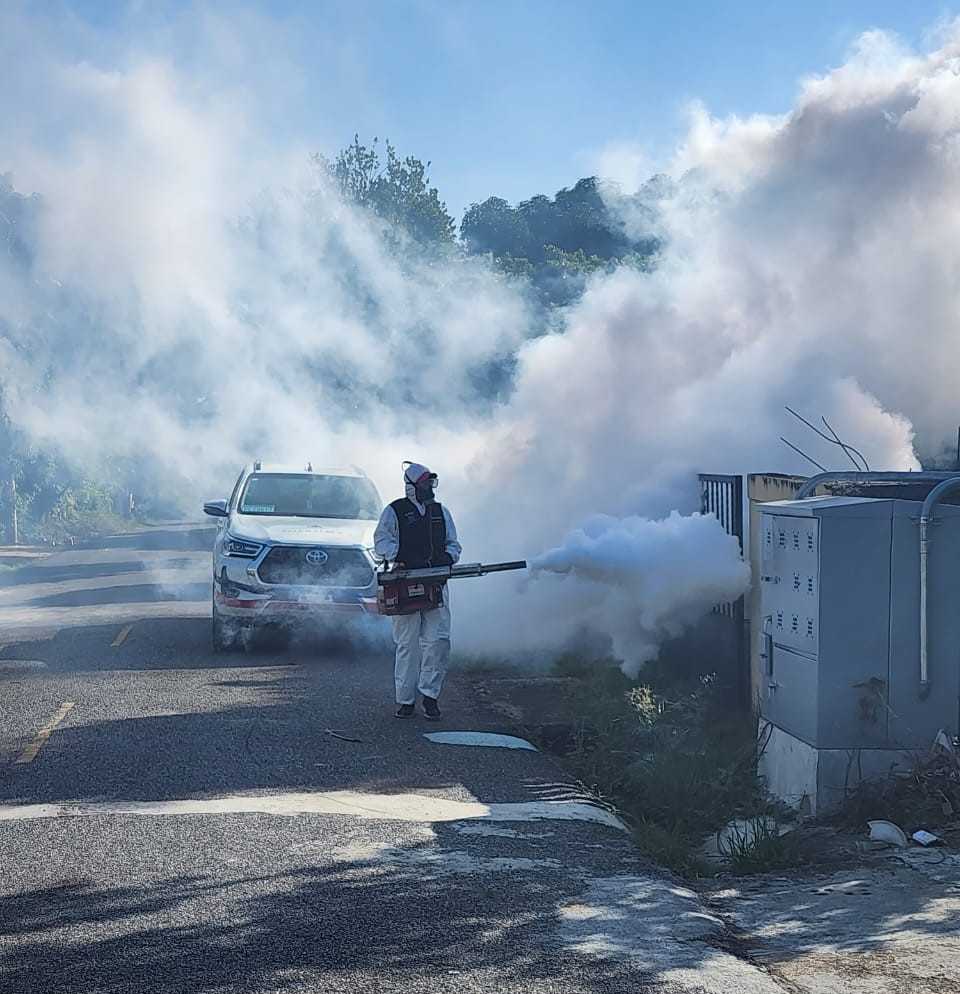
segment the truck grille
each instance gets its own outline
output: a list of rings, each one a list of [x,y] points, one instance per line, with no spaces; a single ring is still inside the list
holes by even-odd
[[[269,584],[346,587],[366,587],[373,581],[374,574],[369,562],[360,550],[324,547],[287,547],[279,546],[270,550],[258,570],[261,581]]]

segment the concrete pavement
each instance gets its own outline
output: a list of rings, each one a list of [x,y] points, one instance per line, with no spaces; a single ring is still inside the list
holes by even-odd
[[[627,835],[537,752],[439,745],[422,737],[434,725],[392,718],[390,647],[354,649],[333,639],[222,657],[209,651],[209,530],[168,527],[58,554],[0,579],[0,896],[0,988],[4,991],[362,991],[607,992],[769,994],[784,988],[737,953],[731,930],[696,895],[638,857]],[[507,731],[500,717],[480,710],[454,673],[444,696],[444,729]],[[29,761],[21,761],[44,729],[47,733]]]
[[[960,987],[960,854],[917,848],[866,854],[843,869],[812,869],[734,882],[707,890],[708,906],[740,931],[754,960],[766,965],[795,994],[954,994]]]

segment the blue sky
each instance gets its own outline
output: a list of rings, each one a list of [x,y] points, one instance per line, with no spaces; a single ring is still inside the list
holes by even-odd
[[[786,3],[683,0],[596,0],[590,3],[567,0],[354,0],[334,3],[287,0],[248,4],[75,1],[18,6],[31,19],[42,9],[68,56],[121,67],[132,50],[162,51],[215,86],[219,70],[262,95],[262,126],[270,141],[295,142],[332,155],[358,132],[362,140],[390,138],[401,153],[432,161],[430,175],[455,215],[472,202],[495,194],[514,202],[537,193],[551,194],[595,170],[603,149],[626,142],[656,164],[685,132],[685,108],[698,99],[715,115],[783,112],[792,105],[802,76],[838,65],[859,33],[876,28],[897,33],[908,46],[923,48],[930,30],[960,14],[960,4],[889,0]],[[209,36],[197,30],[211,12],[230,23],[233,38],[220,38],[212,57]]]

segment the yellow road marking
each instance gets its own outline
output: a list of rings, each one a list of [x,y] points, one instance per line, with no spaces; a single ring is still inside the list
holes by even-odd
[[[48,724],[42,728],[33,741],[16,760],[16,764],[28,764],[35,758],[40,749],[55,729],[63,720],[69,712],[75,706],[75,702],[64,702]]]
[[[121,630],[121,631],[111,644],[112,647],[116,647],[120,646],[129,634],[134,626],[132,623]]]

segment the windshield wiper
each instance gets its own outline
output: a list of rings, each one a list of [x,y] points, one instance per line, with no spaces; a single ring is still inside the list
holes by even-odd
[[[288,512],[281,514],[277,514],[274,516],[293,517],[299,517],[319,519],[332,519],[355,520],[352,516],[347,516],[335,514],[325,514],[302,512]]]

